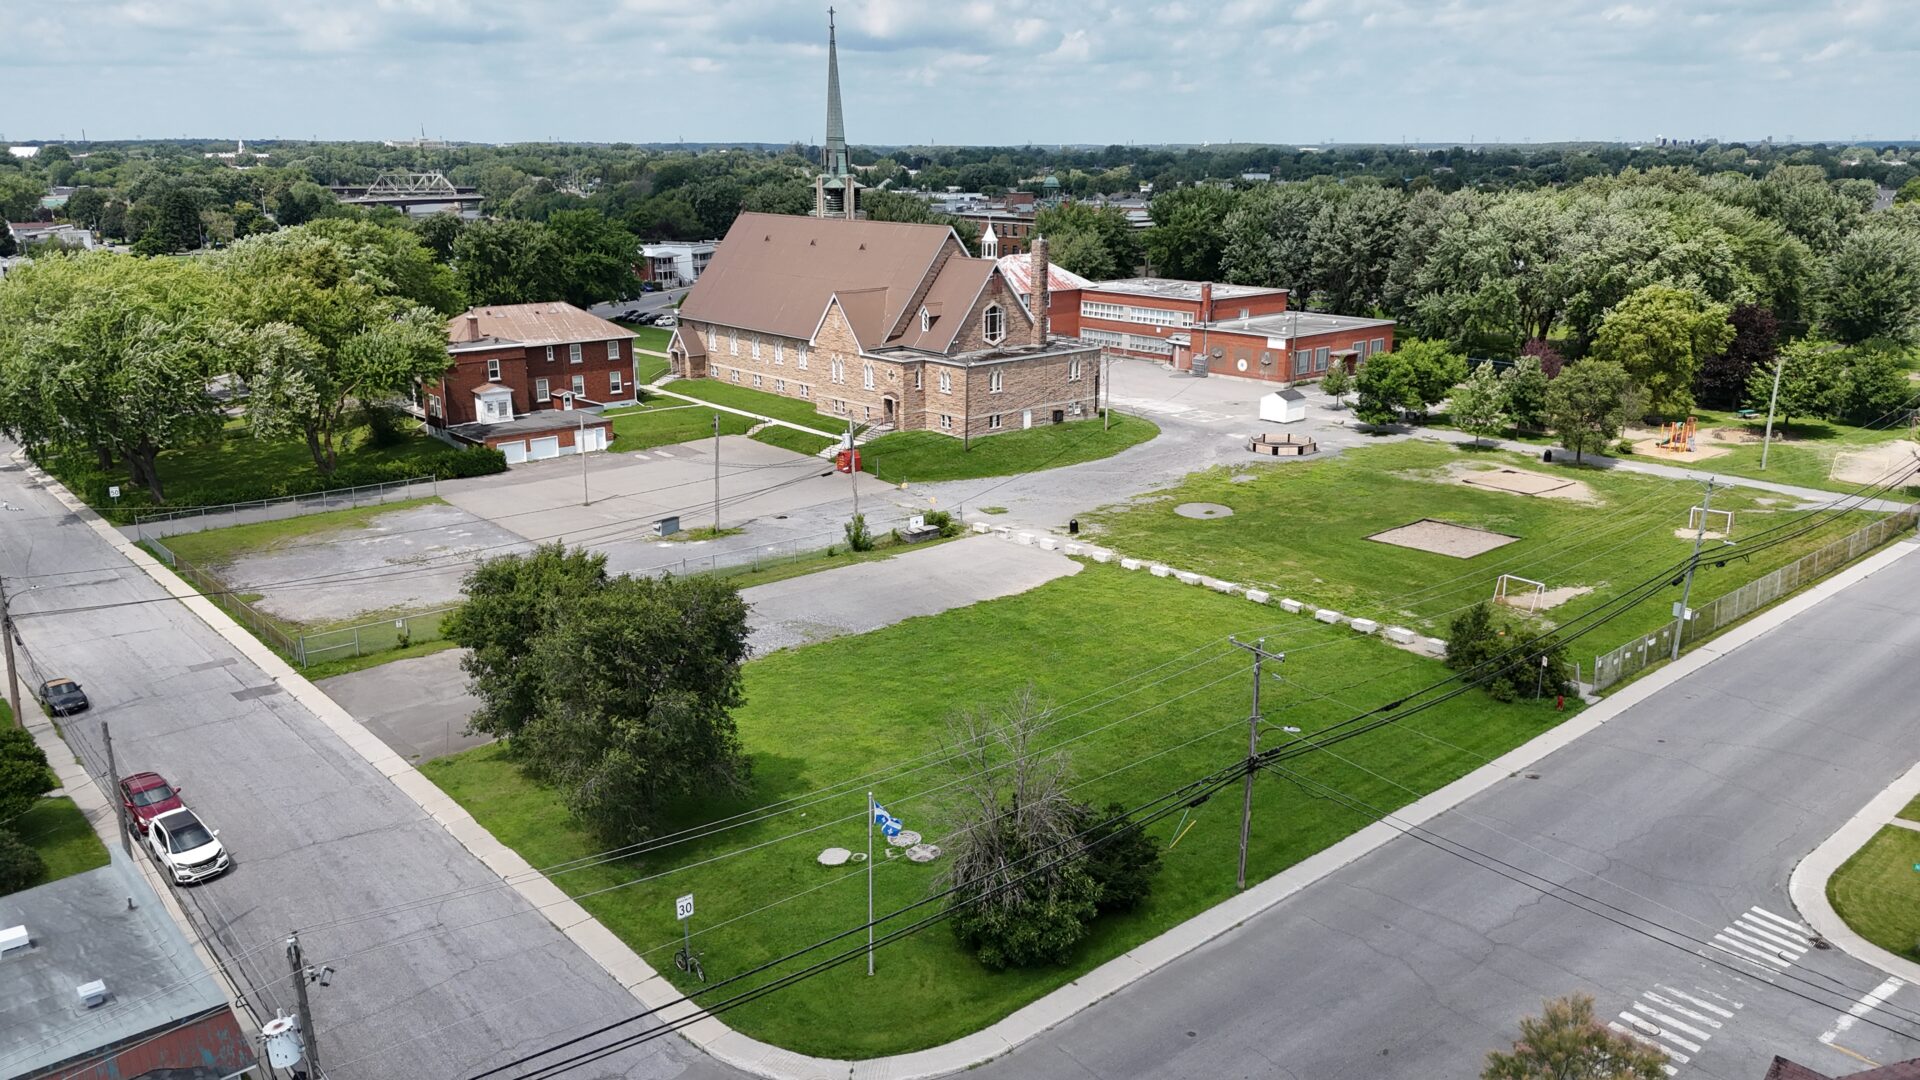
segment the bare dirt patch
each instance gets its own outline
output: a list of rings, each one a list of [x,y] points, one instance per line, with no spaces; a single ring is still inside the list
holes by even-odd
[[[1897,479],[1896,470],[1920,464],[1920,443],[1904,440],[1900,440],[1856,451],[1843,452],[1836,455],[1829,478],[1842,483],[1863,484],[1883,483]]]
[[[1517,541],[1517,537],[1428,518],[1368,536],[1367,540],[1464,559],[1468,559]]]
[[[1456,482],[1471,486],[1525,496],[1563,499],[1596,504],[1601,501],[1584,481],[1563,476],[1506,466],[1488,468],[1470,463],[1454,463],[1447,471]]]
[[[1543,611],[1560,605],[1579,596],[1593,592],[1596,586],[1563,586],[1545,590],[1539,594],[1512,592],[1498,599],[1499,603],[1524,611]]]
[[[1708,530],[1704,532],[1688,528],[1679,528],[1674,531],[1675,537],[1679,539],[1692,540],[1697,537],[1703,540],[1720,540],[1726,538],[1726,533],[1714,530]]]
[[[1677,450],[1661,446],[1659,436],[1638,441],[1632,444],[1636,453],[1656,461],[1685,462],[1699,461],[1731,453],[1732,447],[1713,444],[1697,437],[1693,451]]]

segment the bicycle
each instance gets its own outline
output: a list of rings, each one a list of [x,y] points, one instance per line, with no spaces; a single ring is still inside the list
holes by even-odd
[[[705,951],[696,952],[684,947],[674,953],[674,963],[677,969],[683,972],[691,972],[697,979],[703,983],[707,980],[700,958]]]

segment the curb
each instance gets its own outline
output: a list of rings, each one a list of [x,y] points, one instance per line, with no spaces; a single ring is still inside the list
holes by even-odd
[[[740,1034],[713,1017],[700,1018],[679,1031],[689,1042],[723,1064],[769,1080],[924,1080],[966,1070],[1001,1056],[1148,975],[1229,932],[1307,887],[1398,837],[1403,830],[1377,821],[1251,888],[1187,920],[973,1034],[939,1047],[896,1056],[852,1061],[803,1056]],[[314,713],[332,730],[634,995],[640,1005],[666,1023],[697,1012],[666,979],[517,854],[508,849],[444,793],[224,612],[118,533],[51,477],[29,463],[28,471],[109,542]],[[1650,696],[1768,632],[1830,596],[1920,550],[1920,544],[1897,542],[1736,626],[1559,725],[1394,813],[1406,825],[1420,825],[1604,725]],[[1920,765],[1906,777],[1920,790]]]
[[[1920,795],[1920,763],[1894,781],[1796,865],[1789,878],[1789,896],[1799,912],[1816,933],[1852,957],[1910,984],[1920,984],[1920,964],[1900,957],[1862,938],[1835,912],[1827,896],[1827,883],[1843,864],[1881,831],[1909,801]]]

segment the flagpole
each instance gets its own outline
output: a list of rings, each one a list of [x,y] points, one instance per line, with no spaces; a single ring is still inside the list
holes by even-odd
[[[867,868],[868,960],[868,976],[874,975],[874,928],[874,909],[872,841],[875,812],[875,803],[873,794],[870,790],[868,797],[867,826]]]

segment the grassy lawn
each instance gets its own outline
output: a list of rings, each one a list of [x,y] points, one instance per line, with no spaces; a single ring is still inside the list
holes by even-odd
[[[642,349],[663,353],[667,351],[672,335],[672,330],[653,326],[634,326],[630,328],[634,331],[637,346]]]
[[[1097,538],[1121,552],[1255,586],[1317,606],[1414,627],[1443,636],[1452,613],[1492,596],[1497,576],[1509,572],[1545,582],[1548,588],[1591,587],[1545,614],[1562,623],[1689,557],[1692,539],[1677,536],[1702,491],[1699,485],[1622,472],[1546,464],[1520,455],[1411,440],[1351,450],[1337,457],[1297,465],[1210,470],[1140,503],[1089,514]],[[1808,535],[1721,566],[1703,561],[1691,593],[1696,607],[1872,519],[1872,515],[1853,514]],[[1516,537],[1521,540],[1467,559],[1369,541],[1366,536],[1428,517]],[[1516,467],[1578,479],[1589,486],[1595,503],[1520,495],[1453,482],[1449,470],[1475,464]],[[1581,640],[1572,653],[1590,658],[1669,620],[1674,589],[1636,607]],[[1713,506],[1736,511],[1735,541],[1783,521],[1788,502],[1759,491],[1716,491]],[[1174,507],[1187,502],[1220,503],[1235,510],[1231,516],[1200,520],[1177,515]]]
[[[1886,826],[1842,866],[1827,883],[1827,894],[1836,911],[1853,930],[1877,945],[1909,960],[1920,960],[1920,869],[1920,832],[1895,826]]]
[[[682,379],[674,382],[669,388],[672,392],[784,421],[831,434],[844,430],[844,422],[819,414],[810,401],[753,389],[747,386],[711,379]]]
[[[444,639],[414,643],[402,648],[388,649],[335,660],[322,660],[298,668],[301,675],[310,681],[317,681],[362,670],[394,661],[424,656],[457,647],[454,642]]]
[[[1895,815],[1906,820],[1920,822],[1920,797],[1917,797]]]
[[[638,379],[642,385],[650,384],[666,374],[669,369],[669,360],[663,355],[652,355],[652,353],[665,353],[671,338],[671,331],[653,327],[612,320],[635,335],[635,345],[638,351],[635,358]]]
[[[1830,478],[1836,458],[1841,453],[1866,449],[1910,436],[1909,429],[1902,427],[1870,429],[1820,421],[1796,421],[1788,427],[1775,423],[1775,440],[1767,456],[1767,469],[1760,469],[1762,446],[1758,443],[1738,445],[1728,453],[1698,463],[1697,469],[1839,492],[1853,491],[1860,484]],[[1723,414],[1713,417],[1714,427],[1742,428],[1757,438],[1764,433],[1764,421],[1744,422]],[[1699,416],[1702,429],[1708,425],[1709,415]],[[1648,460],[1662,460],[1658,457],[1641,455]]]
[[[905,431],[883,435],[862,446],[862,468],[889,482],[917,483],[1002,476],[1102,459],[1158,436],[1159,428],[1147,419],[1115,413],[1109,430],[1104,430],[1100,418],[1044,426],[973,439],[969,450],[960,438],[934,431]]]
[[[966,534],[923,541],[910,545],[894,540],[891,532],[875,535],[875,548],[865,552],[855,552],[843,545],[837,545],[831,549],[802,554],[796,557],[775,557],[763,562],[707,571],[708,576],[724,578],[741,589],[859,563],[881,561],[907,552],[926,548],[961,538]]]
[[[832,445],[844,445],[841,440],[812,434],[778,426],[768,426],[751,436],[754,440],[802,454],[811,456]]]
[[[367,528],[373,519],[384,514],[430,505],[445,505],[440,498],[430,497],[313,514],[165,537],[161,542],[176,554],[206,569],[214,569],[244,554],[270,550],[292,542],[325,533]]]
[[[38,799],[34,806],[8,827],[40,854],[46,865],[45,872],[33,885],[43,884],[106,865],[108,861],[107,851],[85,816],[69,797],[49,797]]]
[[[169,507],[216,505],[252,497],[267,477],[285,484],[288,490],[304,491],[325,489],[303,438],[260,439],[253,436],[242,418],[230,421],[221,436],[202,444],[161,452],[157,463]],[[104,481],[87,482],[97,475],[97,462],[90,451],[57,451],[46,454],[45,466],[92,506],[125,512],[155,507],[144,488],[127,480],[123,465]],[[447,444],[415,432],[389,448],[368,446],[366,428],[354,428],[339,440],[338,466],[342,468],[437,457],[454,452]],[[106,497],[105,484],[119,484],[122,497],[116,502]]]
[[[1061,709],[1043,741],[1069,752],[1079,799],[1136,805],[1245,755],[1246,661],[1223,636],[1287,618],[1285,680],[1270,683],[1262,705],[1270,722],[1315,731],[1354,712],[1315,693],[1371,704],[1407,694],[1445,674],[1440,665],[1359,635],[1163,579],[1093,565],[1026,593],[766,657],[748,665],[739,734],[754,760],[753,789],[745,798],[707,800],[679,808],[671,827],[684,828],[827,787],[838,791],[831,800],[636,858],[563,874],[553,879],[668,977],[684,981],[669,962],[681,939],[671,900],[696,893],[695,942],[711,979],[724,978],[864,922],[867,896],[862,867],[820,867],[814,857],[826,846],[865,850],[864,797],[869,782],[888,808],[937,844],[954,812],[943,771],[901,766],[936,749],[953,708],[1000,703],[1026,683]],[[1065,968],[991,973],[959,949],[950,931],[938,925],[879,951],[875,978],[854,962],[727,1014],[726,1021],[753,1036],[806,1053],[857,1058],[910,1051],[966,1035],[1233,894],[1240,804],[1235,790],[1153,827],[1166,860],[1150,900],[1136,912],[1104,919]],[[1297,770],[1383,808],[1401,806],[1566,717],[1544,705],[1499,705],[1473,693],[1340,745],[1340,754],[1297,763]],[[523,778],[504,747],[490,746],[425,764],[422,771],[537,867],[582,856],[607,846],[575,828],[551,792]],[[1260,881],[1368,823],[1365,817],[1277,778],[1262,777],[1256,793],[1249,880]],[[883,858],[884,844],[875,854],[876,909],[884,915],[929,896],[941,867]],[[1133,672],[1146,676],[1123,687],[1103,690]]]
[[[611,448],[616,452],[627,452],[712,437],[713,417],[719,416],[721,433],[727,435],[745,434],[755,422],[746,417],[693,405],[672,398],[656,397],[641,405],[606,412],[613,421],[614,441]]]

